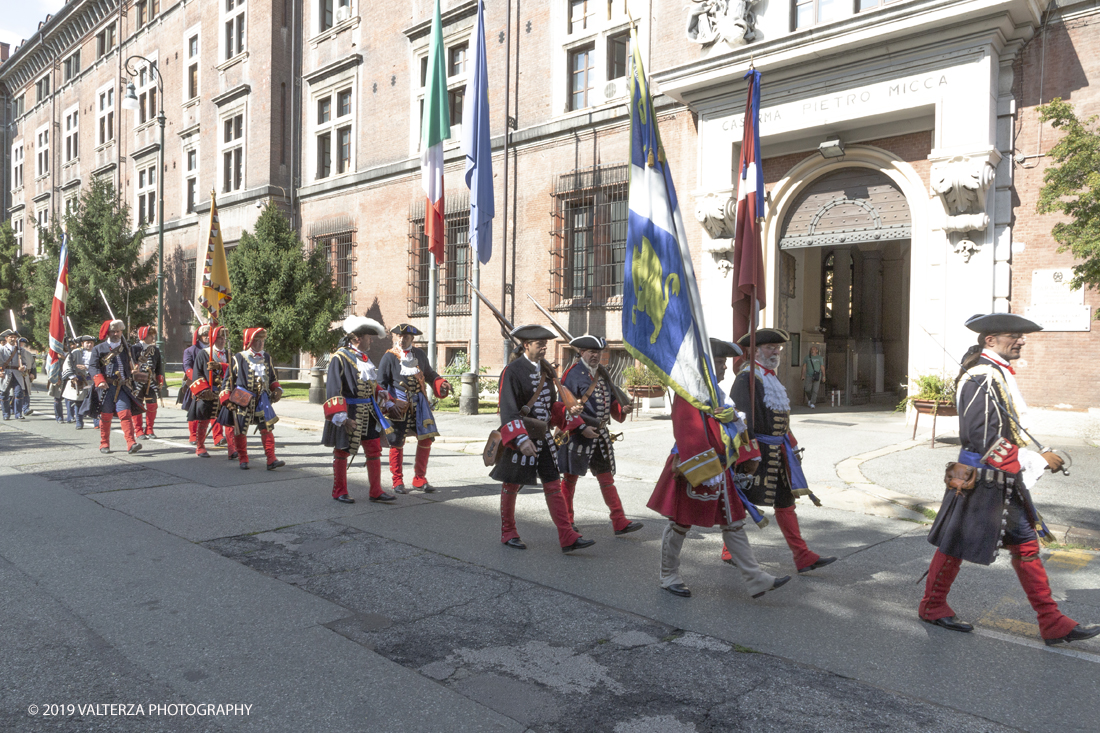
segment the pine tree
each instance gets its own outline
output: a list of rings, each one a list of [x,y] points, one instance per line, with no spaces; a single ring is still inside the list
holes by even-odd
[[[1100,132],[1095,115],[1083,120],[1078,118],[1069,103],[1057,98],[1050,103],[1039,107],[1040,121],[1047,122],[1065,134],[1048,154],[1054,162],[1044,173],[1044,183],[1036,207],[1039,214],[1062,213],[1071,220],[1055,223],[1051,234],[1059,244],[1059,253],[1068,250],[1081,262],[1074,266],[1073,288],[1100,288]]]
[[[130,229],[129,207],[118,201],[112,184],[94,179],[81,197],[75,211],[65,217],[64,224],[68,236],[69,264],[69,285],[67,311],[78,333],[98,334],[101,322],[111,317],[98,292],[101,288],[117,318],[126,322],[129,328],[155,324],[156,254],[143,261],[141,254],[144,231]],[[24,313],[37,345],[48,344],[49,322],[58,269],[62,232],[56,223],[48,229],[36,232],[45,250],[45,257],[28,263],[23,269],[29,292],[28,306]]]
[[[28,296],[21,276],[21,267],[25,258],[20,249],[13,229],[10,220],[0,223],[0,311],[6,312],[10,309],[20,313]]]
[[[232,299],[219,314],[219,324],[227,327],[236,348],[245,328],[262,327],[268,330],[266,349],[277,364],[289,364],[302,351],[318,356],[333,350],[341,335],[332,328],[333,322],[343,317],[346,297],[335,284],[323,250],[317,249],[306,253],[300,239],[278,207],[268,203],[256,223],[255,233],[243,232],[237,247],[229,253],[228,260]]]

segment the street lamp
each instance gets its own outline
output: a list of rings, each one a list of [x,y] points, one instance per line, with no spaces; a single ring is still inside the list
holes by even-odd
[[[158,92],[158,105],[157,122],[160,128],[159,158],[157,175],[158,181],[158,244],[157,281],[157,306],[156,345],[163,355],[164,347],[164,220],[164,190],[163,185],[165,146],[165,132],[166,120],[164,110],[164,97],[163,78],[156,63],[140,55],[132,55],[125,62],[126,71],[131,80],[127,86],[126,93],[121,103],[123,109],[135,111],[140,107],[132,79],[141,73],[141,63],[148,69],[151,77],[155,80]]]

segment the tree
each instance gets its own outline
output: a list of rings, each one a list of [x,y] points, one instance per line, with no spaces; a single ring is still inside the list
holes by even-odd
[[[130,229],[129,207],[117,200],[112,184],[94,179],[81,197],[75,210],[64,218],[65,230],[68,234],[69,280],[67,311],[77,331],[97,335],[100,324],[110,316],[99,294],[101,288],[116,316],[131,328],[154,324],[156,285],[155,278],[156,254],[143,261],[141,253],[144,231]],[[30,323],[35,343],[41,345],[48,344],[48,331],[59,262],[62,232],[56,221],[51,227],[37,231],[46,256],[26,264],[24,271],[30,298],[23,317]]]
[[[1077,117],[1071,105],[1059,98],[1039,108],[1041,122],[1050,122],[1052,127],[1063,132],[1063,136],[1048,154],[1054,162],[1044,173],[1044,182],[1036,207],[1039,214],[1059,213],[1068,216],[1071,221],[1055,223],[1051,234],[1059,244],[1059,253],[1068,250],[1081,262],[1074,266],[1074,276],[1070,284],[1074,289],[1100,287],[1100,133],[1095,115],[1083,120]]]
[[[10,221],[0,223],[0,310],[6,311],[10,309],[20,312],[26,301],[27,295],[24,283],[21,276],[22,265],[25,258],[20,248]]]
[[[267,349],[277,363],[288,364],[302,351],[318,356],[333,350],[341,335],[332,329],[332,322],[342,318],[346,301],[345,295],[335,284],[323,250],[315,249],[306,254],[302,243],[281,211],[269,202],[257,221],[255,233],[243,232],[239,243],[228,258],[232,299],[222,310],[218,318],[219,324],[226,326],[234,339],[239,339],[245,328],[262,327],[268,330]]]

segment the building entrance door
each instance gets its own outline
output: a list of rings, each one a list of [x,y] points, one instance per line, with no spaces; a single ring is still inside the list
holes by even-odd
[[[817,400],[826,405],[834,390],[843,405],[874,403],[896,404],[900,385],[906,381],[909,341],[911,212],[902,193],[886,175],[871,169],[847,168],[819,178],[801,193],[785,217],[780,242],[779,326],[799,335],[790,355],[791,372],[788,387],[792,395],[801,394],[798,366],[814,344],[826,355],[825,381]]]

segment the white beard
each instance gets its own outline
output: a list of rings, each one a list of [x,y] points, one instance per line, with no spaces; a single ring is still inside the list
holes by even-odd
[[[775,356],[758,360],[763,366],[774,371],[777,370],[780,363],[780,355],[775,355]]]

